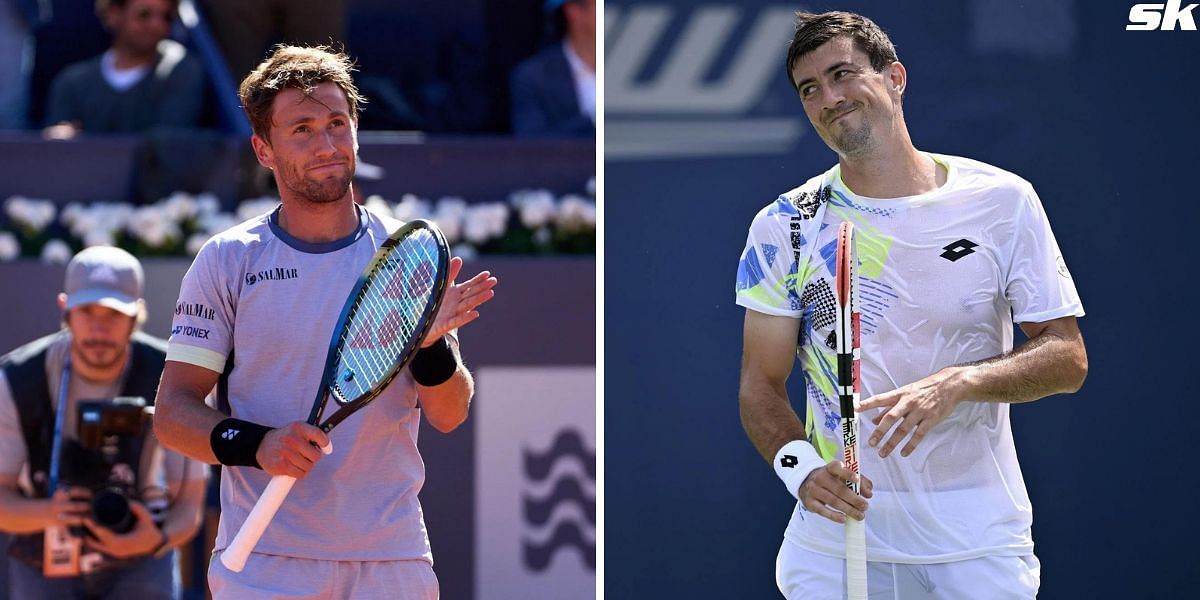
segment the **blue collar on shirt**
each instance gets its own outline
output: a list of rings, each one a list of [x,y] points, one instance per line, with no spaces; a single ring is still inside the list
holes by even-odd
[[[279,224],[279,215],[282,205],[270,213],[268,217],[268,224],[273,234],[289,246],[301,252],[313,254],[322,254],[336,251],[351,245],[366,234],[368,223],[368,218],[363,207],[355,205],[358,216],[359,224],[358,228],[346,237],[328,242],[307,242],[296,238],[287,233]]]

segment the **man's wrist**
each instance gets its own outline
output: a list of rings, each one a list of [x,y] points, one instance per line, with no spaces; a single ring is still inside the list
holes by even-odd
[[[424,387],[433,387],[446,382],[457,372],[459,364],[458,358],[455,352],[446,336],[442,336],[438,341],[427,347],[418,349],[410,361],[409,370],[415,382]]]
[[[256,457],[256,453],[266,434],[274,429],[260,424],[233,418],[227,418],[216,425],[210,434],[210,444],[214,455],[220,464],[227,466],[249,466],[262,469]]]
[[[814,447],[809,442],[802,440],[794,440],[786,444],[777,452],[773,462],[773,466],[777,475],[784,483],[790,493],[799,500],[799,488],[813,470],[825,466],[826,462],[817,453]]]
[[[975,391],[979,384],[978,365],[956,365],[946,368],[945,382],[949,384],[950,396],[956,405],[968,399],[975,398],[979,395]]]

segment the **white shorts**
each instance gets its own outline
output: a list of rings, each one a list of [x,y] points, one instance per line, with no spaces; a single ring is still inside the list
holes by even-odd
[[[315,560],[251,553],[243,571],[239,573],[231,572],[219,559],[219,553],[214,553],[210,561],[208,581],[213,600],[300,599],[322,600],[347,598],[370,600],[438,600],[439,586],[431,564],[422,560],[386,561],[367,562]]]
[[[868,595],[871,600],[1027,600],[1035,598],[1040,584],[1040,562],[1033,554],[1023,556],[990,556],[946,563],[914,564],[868,562]],[[840,600],[845,598],[845,560],[809,551],[785,539],[777,556],[776,583],[787,600]]]

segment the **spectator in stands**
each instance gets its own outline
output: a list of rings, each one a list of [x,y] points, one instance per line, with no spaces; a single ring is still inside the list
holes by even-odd
[[[212,32],[225,57],[233,82],[240,82],[264,59],[270,44],[274,41],[296,45],[326,45],[341,48],[344,44],[346,16],[346,0],[205,0],[204,5],[205,13]]]
[[[552,44],[517,66],[511,78],[512,124],[514,133],[519,136],[549,136],[594,137],[596,105],[595,79],[596,25],[594,0],[546,0],[545,8],[552,15],[564,33],[561,43]]]
[[[50,13],[50,0],[0,0],[0,129],[22,129],[26,128],[29,94],[29,79],[32,68],[33,30],[48,20]]]
[[[177,0],[96,0],[97,15],[112,35],[112,46],[100,56],[68,66],[52,82],[47,111],[47,137],[59,139],[73,137],[78,131],[111,133],[126,132],[142,132],[155,128],[190,128],[199,126],[207,89],[203,66],[182,45],[168,38],[177,7]]]

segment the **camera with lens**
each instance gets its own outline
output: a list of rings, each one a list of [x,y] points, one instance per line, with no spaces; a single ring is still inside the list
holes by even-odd
[[[60,482],[65,486],[88,488],[92,492],[91,517],[94,522],[116,533],[128,533],[136,523],[129,501],[138,497],[135,471],[138,467],[134,452],[135,446],[140,446],[149,413],[144,399],[139,397],[118,397],[111,400],[78,402],[78,422],[77,441],[69,440],[64,444]],[[74,531],[77,536],[83,531]]]

